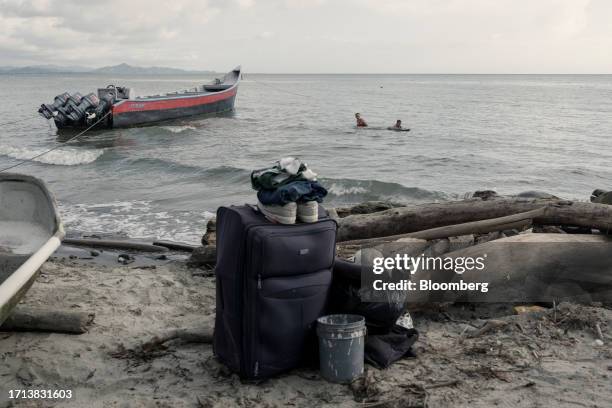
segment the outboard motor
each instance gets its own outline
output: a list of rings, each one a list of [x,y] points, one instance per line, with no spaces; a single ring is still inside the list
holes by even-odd
[[[42,115],[45,119],[51,119],[53,116],[52,112],[48,107],[49,105],[42,104],[40,108],[38,109],[38,113]]]
[[[67,116],[79,105],[82,100],[83,96],[78,92],[76,92],[68,98],[67,102],[64,106],[59,108],[58,111],[62,113]]]
[[[100,118],[108,116],[114,104],[121,100],[129,99],[133,95],[131,88],[110,85],[105,88],[101,88],[97,90],[97,95],[94,93],[90,93],[84,96],[77,92],[71,95],[66,92],[55,97],[53,104],[45,104],[41,105],[37,112],[47,119],[53,119],[58,128],[71,127],[75,128],[93,125],[97,125],[99,121],[102,126],[112,124],[112,117],[109,117],[103,124]]]
[[[53,113],[53,118],[56,124],[56,125],[60,125],[64,126],[68,124],[69,120],[69,119],[66,114],[63,113],[58,110]]]
[[[98,117],[103,116],[112,106],[115,101],[115,96],[111,93],[107,93],[105,94],[100,96],[99,103],[96,109],[95,110],[95,116]]]
[[[86,111],[90,108],[96,108],[99,104],[99,99],[95,94],[91,93],[81,98],[79,105],[71,105],[73,111],[68,114],[68,118],[75,122],[81,121],[80,120],[85,117]]]
[[[65,104],[57,108],[56,112],[53,112],[53,116],[56,122],[61,124],[66,125],[70,119],[69,118],[69,114],[73,111],[73,107],[78,105],[82,98],[82,95],[78,92],[68,96]]]
[[[58,95],[54,98],[54,102],[51,104],[42,104],[38,111],[41,115],[47,119],[50,119],[54,117],[54,112],[60,108],[65,105],[70,97],[69,93],[65,92],[65,93]]]

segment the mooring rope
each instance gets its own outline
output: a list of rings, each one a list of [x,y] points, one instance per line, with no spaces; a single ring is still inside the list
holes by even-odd
[[[81,136],[94,127],[104,119],[112,113],[112,111],[109,111],[99,119],[91,125],[81,132],[74,136],[69,139],[63,143],[45,151],[30,158],[21,160],[21,161],[15,164],[2,169],[0,169],[0,172],[3,172],[12,169],[21,165],[28,162],[32,162],[34,160],[55,150],[60,148]]]
[[[259,84],[276,90],[280,92],[283,92],[289,94],[306,98],[311,98],[316,99],[314,96],[310,95],[301,94],[296,92],[288,91],[282,88],[274,86],[264,82],[249,78],[249,80]]]

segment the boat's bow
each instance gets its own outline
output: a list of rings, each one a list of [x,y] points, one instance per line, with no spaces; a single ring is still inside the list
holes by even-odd
[[[64,232],[54,199],[42,181],[30,176],[6,173],[0,173],[0,326],[10,314],[15,306],[25,294],[34,281],[40,267],[60,245]]]

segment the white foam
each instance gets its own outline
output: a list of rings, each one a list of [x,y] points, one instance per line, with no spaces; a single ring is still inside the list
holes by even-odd
[[[187,130],[193,130],[197,129],[193,126],[187,125],[183,126],[162,126],[161,128],[169,131],[173,133],[180,133]]]
[[[140,201],[124,202],[119,201],[101,204],[80,204],[68,206],[60,203],[59,208],[66,230],[92,234],[101,234],[124,235],[134,238],[171,240],[186,243],[197,244],[206,230],[206,225],[209,219],[213,218],[214,214],[206,211],[200,212],[188,212],[176,214],[171,214],[166,211],[155,211],[147,201]]]
[[[333,194],[337,196],[349,195],[364,194],[370,191],[366,188],[358,186],[345,186],[336,183],[332,183],[328,189],[329,193]]]
[[[89,150],[72,147],[61,147],[32,160],[46,164],[71,166],[91,163],[95,161],[104,153],[104,149]],[[46,151],[46,149],[36,149],[8,146],[0,146],[0,155],[4,155],[19,160],[29,160],[33,157]]]

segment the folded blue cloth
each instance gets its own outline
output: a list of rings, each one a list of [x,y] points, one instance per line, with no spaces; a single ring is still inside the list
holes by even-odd
[[[322,202],[323,198],[327,195],[327,190],[315,181],[294,181],[278,187],[274,189],[263,189],[258,191],[257,196],[260,202],[265,205],[284,205],[291,202],[302,202],[313,201]]]

